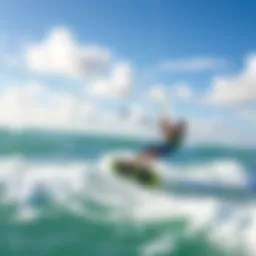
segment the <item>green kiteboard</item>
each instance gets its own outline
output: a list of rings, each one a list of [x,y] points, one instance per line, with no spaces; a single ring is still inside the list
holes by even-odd
[[[152,188],[161,186],[162,182],[160,175],[158,173],[147,167],[137,165],[137,164],[128,161],[118,159],[120,160],[115,160],[112,162],[111,169],[114,173],[123,178],[134,182],[138,184],[146,187],[150,187]]]

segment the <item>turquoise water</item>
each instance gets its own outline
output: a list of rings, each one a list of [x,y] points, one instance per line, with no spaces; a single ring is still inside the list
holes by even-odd
[[[173,255],[178,256],[256,255],[256,249],[256,201],[253,194],[239,199],[239,193],[246,189],[249,181],[253,181],[256,168],[256,149],[237,149],[212,145],[184,148],[171,158],[164,159],[161,163],[163,176],[166,181],[189,179],[211,184],[217,184],[226,187],[239,187],[238,194],[230,197],[206,194],[203,189],[194,194],[190,191],[158,190],[147,190],[117,179],[104,169],[104,160],[110,155],[128,151],[136,152],[151,142],[92,135],[77,135],[53,132],[25,131],[18,132],[2,130],[0,136],[0,255],[82,255],[99,256],[104,255]]]

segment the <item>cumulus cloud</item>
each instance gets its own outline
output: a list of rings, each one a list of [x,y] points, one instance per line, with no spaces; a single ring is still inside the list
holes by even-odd
[[[152,129],[145,129],[144,116],[144,112],[140,111],[133,111],[133,115],[120,119],[118,112],[106,110],[104,107],[97,106],[81,95],[77,96],[63,91],[55,91],[40,83],[30,83],[21,85],[12,85],[0,88],[0,126],[18,129],[35,128],[64,130],[84,132],[99,133],[142,138],[149,138],[156,135],[156,130]]]
[[[238,116],[244,120],[249,121],[254,123],[255,126],[256,122],[256,110],[252,108],[253,109],[242,109],[239,111],[238,112]]]
[[[211,144],[216,145],[220,144],[242,146],[251,146],[255,145],[256,141],[254,134],[254,130],[249,127],[244,127],[242,130],[241,127],[237,126],[235,122],[224,117],[218,116],[220,117],[209,117],[205,118],[201,117],[194,117],[188,118],[188,132],[189,130],[188,138],[188,142],[192,144]]]
[[[187,84],[181,83],[179,84],[177,84],[172,87],[171,94],[172,94],[174,98],[178,99],[187,100],[192,98],[193,94],[192,90],[191,90]]]
[[[79,100],[78,98],[66,93],[55,92],[51,91],[41,84],[39,83],[29,83],[31,84],[19,85],[14,85],[2,88],[0,92],[0,109],[2,110],[0,113],[0,125],[17,128],[36,127],[50,128],[54,127],[67,128],[81,124],[83,124],[85,121],[94,110],[94,106],[89,102]]]
[[[160,70],[164,72],[197,72],[211,70],[217,70],[224,66],[225,66],[226,62],[224,59],[216,58],[203,57],[199,58],[182,58],[172,59],[166,60],[161,62],[159,66]]]
[[[246,64],[244,70],[240,74],[232,76],[215,78],[212,85],[210,93],[205,97],[205,102],[216,105],[230,105],[241,104],[245,103],[256,102],[256,55],[252,55],[246,60]]]
[[[164,89],[164,85],[155,85],[154,87],[150,88],[149,93],[148,92],[150,99],[151,99],[156,102],[158,102],[162,103],[167,101],[168,100],[168,96],[169,96],[167,92],[166,93],[166,89]]]
[[[88,77],[102,72],[109,66],[111,59],[111,55],[109,50],[105,48],[97,46],[81,45],[78,43],[70,31],[65,27],[53,29],[48,35],[47,37],[40,42],[29,46],[26,51],[26,58],[28,67],[35,72],[57,74],[74,77]]]
[[[31,83],[22,85],[13,85],[6,87],[0,89],[0,126],[15,128],[36,128],[66,130],[83,132],[102,133],[123,136],[130,136],[140,138],[156,138],[159,136],[156,124],[147,122],[148,113],[143,110],[140,105],[133,109],[132,115],[121,119],[117,112],[106,111],[106,109],[98,107],[84,98],[65,92],[54,91],[39,83]],[[205,119],[201,118],[189,119],[189,141],[193,143],[204,142],[212,142],[217,143],[222,142],[233,144],[243,144],[256,143],[253,136],[253,132],[246,131],[242,134],[240,130],[231,122],[224,119],[218,118]]]
[[[91,95],[103,97],[115,98],[128,96],[131,91],[133,83],[133,69],[130,63],[119,61],[116,62],[112,61],[112,57],[110,51],[106,48],[96,46],[80,45],[70,31],[66,28],[55,28],[50,32],[46,38],[39,43],[28,46],[26,53],[26,58],[29,68],[34,71],[47,74],[58,74],[77,78],[80,77],[88,78],[87,89]]]
[[[143,107],[143,103],[138,102],[138,109],[134,109],[130,114],[120,118],[117,112],[108,111],[104,106],[104,101],[92,98],[88,94],[82,95],[76,95],[60,89],[53,90],[53,87],[45,86],[40,83],[25,84],[0,87],[0,126],[24,128],[28,127],[70,130],[74,131],[106,133],[116,135],[125,135],[143,137],[157,136],[157,128],[149,123],[147,119],[154,107],[162,107],[170,113],[171,107],[175,107],[174,103],[192,99],[194,94],[189,85],[181,83],[169,85],[157,84],[148,91],[148,97],[155,103],[151,109]],[[134,70],[130,63],[113,60],[111,52],[106,48],[93,45],[80,44],[67,28],[55,28],[41,41],[27,47],[25,54],[28,67],[33,71],[46,74],[59,74],[67,77],[88,78],[86,82],[86,90],[93,96],[98,96],[104,98],[122,98],[131,95],[134,83]],[[252,55],[247,59],[246,66],[242,72],[236,76],[222,77],[213,80],[211,91],[205,98],[206,103],[221,105],[230,105],[247,102],[256,101],[256,56]],[[205,142],[252,143],[253,134],[245,129],[243,134],[233,123],[223,119],[195,118],[189,121],[189,128],[192,140],[198,142]],[[226,62],[222,59],[208,58],[194,58],[190,59],[179,59],[169,60],[160,64],[161,71],[172,72],[196,72],[208,70],[214,70],[224,66]],[[242,112],[244,119],[255,121],[255,113],[252,109],[250,112]],[[8,60],[10,66],[15,66],[15,56]]]
[[[125,62],[120,62],[122,63],[117,63],[114,67],[109,77],[102,79],[95,80],[92,84],[89,89],[90,93],[94,95],[106,98],[113,98],[126,97],[130,95],[132,89],[133,83],[133,72],[132,68],[130,64]]]
[[[193,95],[193,93],[187,84],[181,83],[173,85],[170,86],[162,84],[156,85],[151,88],[150,89],[148,93],[150,98],[154,101],[157,102],[164,103],[169,102],[173,102],[178,99],[181,100],[186,100],[190,99]]]

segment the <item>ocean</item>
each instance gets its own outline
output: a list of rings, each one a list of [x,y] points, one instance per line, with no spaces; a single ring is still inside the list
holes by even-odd
[[[253,192],[247,193],[248,184],[253,184],[256,179],[256,150],[212,145],[191,146],[182,148],[171,157],[161,160],[165,182],[175,183],[175,179],[180,181],[187,180],[215,186],[213,190],[218,193],[211,193],[203,187],[199,190],[196,185],[191,189],[172,189],[172,185],[165,189],[148,189],[117,179],[109,172],[103,171],[102,166],[106,157],[124,152],[131,152],[135,154],[151,142],[118,137],[30,130],[18,131],[3,129],[0,133],[0,256],[26,256],[30,255],[43,256],[85,256],[152,256],[159,255],[182,256],[256,256],[256,199]],[[222,193],[218,187],[225,188],[231,191]]]

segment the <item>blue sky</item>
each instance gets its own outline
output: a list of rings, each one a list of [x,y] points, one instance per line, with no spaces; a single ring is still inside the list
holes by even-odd
[[[168,56],[180,57],[192,54],[217,55],[239,60],[249,50],[254,50],[256,37],[255,33],[253,33],[256,4],[252,1],[205,1],[201,0],[195,1],[137,1],[133,0],[125,1],[112,0],[104,1],[94,0],[96,1],[77,1],[73,3],[69,1],[27,1],[23,4],[19,1],[3,1],[0,12],[1,18],[0,30],[6,32],[6,28],[15,37],[21,37],[42,36],[48,29],[57,24],[67,25],[78,34],[79,39],[91,42],[101,43],[117,50],[124,55],[134,58],[136,62],[149,63]]]
[[[165,101],[163,95],[170,95],[173,112],[179,115],[185,115],[204,123],[210,119],[218,127],[225,126],[226,130],[241,123],[246,122],[245,127],[241,129],[250,138],[253,134],[256,117],[252,107],[245,107],[249,104],[255,106],[256,96],[253,73],[255,60],[254,54],[256,41],[255,26],[256,5],[253,1],[221,0],[209,1],[187,1],[181,0],[139,1],[96,0],[92,1],[3,1],[0,10],[0,54],[6,59],[15,59],[15,67],[7,65],[2,61],[0,76],[3,88],[14,81],[23,84],[32,82],[43,83],[44,87],[55,92],[67,92],[74,96],[81,93],[81,84],[88,88],[92,88],[91,83],[105,92],[101,85],[110,86],[115,92],[118,81],[124,79],[118,75],[114,76],[115,68],[121,63],[127,63],[118,70],[130,81],[130,73],[133,73],[133,96],[107,99],[84,97],[91,103],[115,109],[125,102],[143,110],[154,110],[159,101]],[[108,51],[111,56],[108,71],[104,71],[105,79],[98,74],[98,81],[94,82],[86,77],[72,77],[71,67],[59,67],[45,68],[41,62],[40,67],[26,64],[27,53],[30,46],[44,44],[59,27],[64,28],[74,47],[96,46],[106,50],[103,55]],[[153,99],[142,102],[141,98],[146,98],[152,90]],[[236,133],[241,131],[234,131],[234,137],[238,137]],[[245,82],[247,88],[242,88]],[[232,96],[228,95],[232,89]],[[227,119],[229,123],[223,124]],[[248,56],[252,59],[250,63]],[[107,100],[108,104],[104,105]]]
[[[106,45],[112,49],[124,59],[131,59],[139,69],[150,69],[154,68],[155,63],[162,59],[187,57],[208,56],[224,58],[231,63],[224,71],[231,72],[241,67],[241,61],[247,53],[254,50],[256,38],[254,31],[254,20],[256,4],[251,1],[189,1],[121,1],[115,0],[97,1],[75,1],[75,3],[68,1],[27,1],[23,3],[16,1],[4,1],[3,6],[0,11],[1,20],[0,29],[3,34],[7,34],[13,42],[42,37],[52,26],[61,25],[66,25],[74,32],[81,41]],[[209,71],[199,74],[186,74],[187,78],[198,86],[205,86],[209,79]],[[178,79],[184,79],[184,74],[175,74],[169,75],[161,74],[161,79],[165,82],[172,82]],[[158,76],[153,78],[158,81]]]

